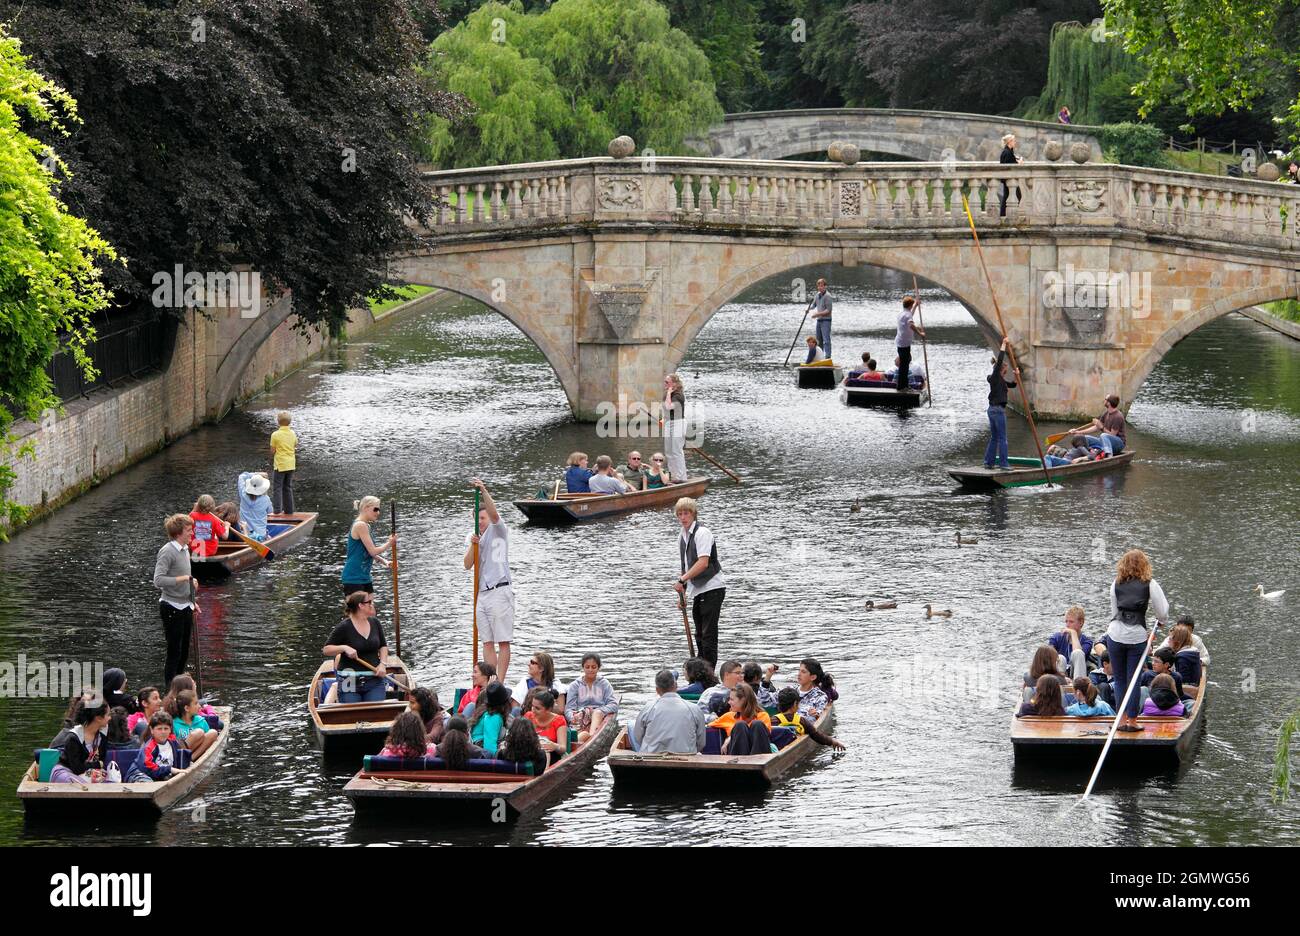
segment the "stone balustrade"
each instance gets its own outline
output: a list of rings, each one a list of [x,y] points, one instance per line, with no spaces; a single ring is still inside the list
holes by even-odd
[[[1112,165],[1029,163],[1009,167],[994,163],[860,163],[854,167],[827,163],[662,157],[624,160],[600,158],[425,173],[441,202],[427,234],[440,238],[597,223],[670,225],[761,232],[766,229],[861,232],[898,229],[942,231],[966,227],[964,194],[981,229],[999,225],[1020,228],[1109,228],[1267,249],[1300,249],[1300,186]],[[1010,193],[1005,218],[999,215],[999,195],[1004,184]]]

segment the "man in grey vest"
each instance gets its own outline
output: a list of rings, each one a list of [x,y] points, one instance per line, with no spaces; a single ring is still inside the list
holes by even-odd
[[[827,358],[831,358],[832,299],[827,290],[827,283],[825,279],[818,279],[817,284],[817,291],[812,304],[812,318],[814,322],[817,343],[821,348]]]
[[[693,498],[680,498],[675,505],[675,512],[682,529],[679,545],[682,573],[674,584],[675,590],[691,600],[697,655],[715,667],[718,659],[718,623],[725,594],[725,584],[717,558],[717,548],[712,532],[698,523],[697,504]]]

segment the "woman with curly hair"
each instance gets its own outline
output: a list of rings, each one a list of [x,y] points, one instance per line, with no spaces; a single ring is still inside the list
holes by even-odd
[[[1168,623],[1169,603],[1158,582],[1154,580],[1150,560],[1142,550],[1132,549],[1124,554],[1117,565],[1116,576],[1110,590],[1111,617],[1105,640],[1114,675],[1115,696],[1124,709],[1117,730],[1127,732],[1139,732],[1144,729],[1136,723],[1141,700],[1135,685],[1130,693],[1129,688],[1140,674],[1154,634],[1148,632],[1146,619],[1148,610],[1153,611],[1160,626]]]

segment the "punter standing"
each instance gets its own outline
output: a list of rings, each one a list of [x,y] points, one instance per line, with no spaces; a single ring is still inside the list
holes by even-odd
[[[812,304],[812,315],[815,325],[815,332],[817,343],[821,348],[828,359],[832,357],[831,343],[832,319],[832,299],[827,290],[827,281],[821,277],[816,284],[817,291]]]
[[[925,339],[925,332],[912,321],[917,305],[915,298],[909,295],[902,299],[902,310],[897,319],[896,345],[899,359],[897,373],[896,390],[901,391],[909,390],[909,371],[912,354],[912,343],[915,336]]]
[[[725,586],[717,556],[716,542],[712,532],[698,523],[697,504],[693,498],[680,498],[675,505],[675,512],[682,529],[679,545],[682,572],[673,587],[691,601],[698,657],[708,660],[710,666],[716,666],[718,657],[718,623],[725,594]]]
[[[196,581],[191,577],[190,546],[194,522],[185,514],[176,514],[167,518],[164,527],[169,540],[157,553],[153,583],[161,591],[159,608],[166,641],[166,656],[163,685],[169,687],[174,676],[185,672],[197,605],[193,597]]]
[[[505,684],[509,664],[515,614],[515,602],[508,561],[508,528],[500,516],[493,500],[484,483],[477,477],[469,483],[481,493],[482,499],[478,514],[478,534],[470,536],[467,541],[468,548],[464,557],[464,568],[469,571],[474,565],[473,543],[478,543],[480,568],[477,607],[483,661],[496,667],[497,679]]]
[[[684,451],[686,426],[685,415],[686,401],[683,384],[678,374],[665,375],[664,382],[665,394],[663,402],[663,427],[666,459],[671,483],[680,483],[686,481],[687,475]]]

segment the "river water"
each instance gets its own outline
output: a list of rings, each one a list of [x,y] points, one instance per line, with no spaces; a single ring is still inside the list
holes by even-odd
[[[473,505],[466,478],[480,474],[502,502],[530,494],[557,475],[571,449],[622,456],[631,445],[571,421],[559,383],[537,350],[504,319],[466,300],[385,323],[332,358],[312,364],[216,426],[199,430],[0,546],[0,660],[99,660],[126,668],[133,688],[160,679],[163,658],[152,570],[164,513],[187,508],[202,491],[229,498],[239,470],[261,467],[277,409],[291,409],[299,439],[298,508],[321,511],[314,537],[270,565],[203,592],[202,639],[206,690],[237,710],[223,765],[201,788],[202,811],[173,810],[155,824],[114,831],[114,841],[146,843],[740,843],[738,829],[761,830],[763,842],[1006,844],[1291,844],[1300,836],[1300,805],[1275,805],[1268,782],[1278,724],[1300,699],[1300,649],[1294,617],[1300,508],[1300,345],[1237,315],[1206,326],[1182,342],[1153,373],[1131,409],[1130,446],[1140,454],[1128,471],[1051,490],[959,495],[943,468],[980,459],[985,441],[984,398],[989,353],[970,314],[937,291],[924,306],[936,405],[905,416],[843,407],[831,391],[797,391],[779,368],[803,308],[783,300],[789,278],[759,286],[719,311],[680,367],[704,430],[703,447],[745,479],[738,487],[719,474],[702,503],[702,520],[717,533],[727,584],[720,654],[796,667],[805,654],[818,657],[842,689],[834,729],[848,753],[822,751],[768,794],[688,797],[616,791],[603,762],[563,801],[510,827],[473,828],[356,824],[342,788],[355,767],[326,765],[314,747],[303,698],[325,637],[339,618],[338,579],[353,499],[372,493],[401,504],[403,657],[445,697],[469,676],[469,580],[460,563]],[[1020,671],[1071,603],[1086,606],[1089,633],[1101,632],[1114,560],[1131,545],[1145,547],[1177,611],[1192,610],[1214,660],[1207,729],[1193,763],[1176,774],[1106,779],[1090,809],[1070,810],[1087,777],[1015,770],[1007,733]],[[569,529],[533,529],[507,504],[518,605],[515,679],[533,650],[551,651],[565,680],[575,677],[582,652],[595,649],[629,713],[652,698],[653,671],[684,658],[682,627],[670,586],[677,560],[675,519],[665,510]],[[881,270],[830,269],[836,287],[835,346],[842,359],[890,349],[900,278]],[[15,785],[32,750],[54,734],[62,700],[0,699],[0,777]],[[17,797],[0,794],[0,843],[101,843],[97,829],[26,825]],[[1012,454],[1032,448],[1024,420],[1011,419]],[[1290,589],[1283,603],[1263,602],[1251,592],[1255,584]],[[864,599],[893,597],[898,610],[864,613]],[[391,642],[390,587],[376,577]],[[926,620],[925,603],[954,611],[951,619]],[[980,541],[958,549],[957,530]]]

